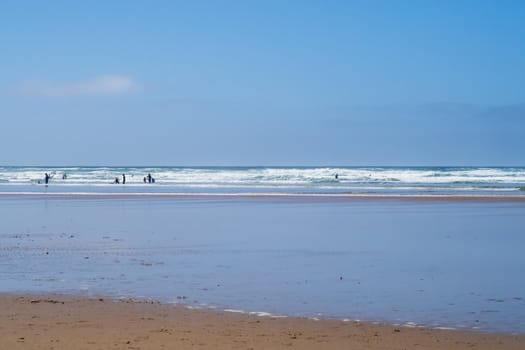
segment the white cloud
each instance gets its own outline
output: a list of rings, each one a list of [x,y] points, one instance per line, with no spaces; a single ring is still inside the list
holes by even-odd
[[[88,80],[68,82],[44,81],[29,81],[21,83],[16,87],[16,91],[21,94],[34,96],[57,97],[91,96],[102,95],[118,95],[125,94],[136,91],[140,89],[140,85],[131,78],[127,76],[106,75],[104,76],[98,76]]]

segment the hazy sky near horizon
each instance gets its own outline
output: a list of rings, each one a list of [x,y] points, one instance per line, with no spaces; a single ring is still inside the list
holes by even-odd
[[[525,2],[517,1],[183,1],[1,1],[0,6],[0,126],[0,165],[525,165]]]

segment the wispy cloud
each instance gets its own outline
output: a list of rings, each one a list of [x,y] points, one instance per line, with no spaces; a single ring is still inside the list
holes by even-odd
[[[132,78],[127,76],[109,75],[95,77],[91,79],[80,81],[26,81],[19,84],[15,87],[15,91],[20,94],[33,96],[56,97],[98,96],[103,95],[122,95],[140,90],[140,85]]]

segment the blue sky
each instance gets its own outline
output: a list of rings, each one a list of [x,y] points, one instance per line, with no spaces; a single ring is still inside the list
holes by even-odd
[[[525,25],[525,3],[516,1],[110,1],[1,1],[0,6],[0,119],[2,127],[0,165],[424,165],[525,165]]]

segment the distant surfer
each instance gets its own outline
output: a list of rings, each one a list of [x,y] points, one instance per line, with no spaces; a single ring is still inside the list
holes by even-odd
[[[148,173],[147,177],[148,183],[152,183],[152,177],[150,173]]]
[[[47,173],[45,173],[44,182],[46,186],[48,185],[50,180],[50,179],[54,176]]]
[[[338,177],[339,177],[337,173],[335,174],[335,178],[337,181]]]
[[[146,175],[143,179],[143,182],[146,183],[147,183],[147,179]]]
[[[125,174],[122,174],[122,184],[125,184],[126,182],[126,178]]]
[[[64,180],[68,179],[67,178],[67,174],[65,173],[63,173],[62,178]]]
[[[114,181],[114,184],[120,184],[120,181],[118,177],[116,177]]]

